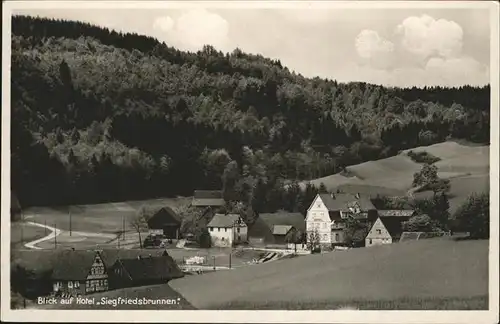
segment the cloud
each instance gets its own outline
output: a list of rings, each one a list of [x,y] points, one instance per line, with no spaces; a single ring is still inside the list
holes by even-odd
[[[229,25],[227,21],[219,15],[208,11],[204,9],[194,9],[186,12],[175,19],[168,16],[159,17],[154,21],[153,26],[157,37],[172,45],[184,50],[195,51],[199,50],[205,45],[211,45],[220,50],[226,51],[230,50],[228,46]]]
[[[355,64],[341,73],[343,78],[348,79],[354,76],[361,81],[392,86],[401,86],[405,87],[418,86],[458,86],[466,84],[475,85],[484,85],[489,83],[489,66],[480,63],[473,58],[462,54],[463,38],[463,29],[455,22],[442,19],[437,20],[427,15],[423,15],[419,17],[409,17],[396,27],[394,36],[398,36],[393,42],[382,37],[374,30],[364,30],[355,38],[355,47],[361,64]]]
[[[390,86],[406,87],[419,86],[417,87],[430,86],[460,86],[465,84],[481,86],[489,83],[489,68],[470,57],[448,59],[440,58],[433,58],[428,61],[424,67],[406,66],[399,67],[389,70],[368,66],[362,66],[354,64],[345,67],[340,73],[339,81],[348,81],[354,78],[360,81]]]
[[[358,35],[355,40],[355,47],[358,55],[364,62],[376,67],[386,68],[391,65],[394,49],[394,44],[380,36],[376,31],[370,30],[362,30]]]
[[[406,18],[396,29],[396,34],[401,36],[401,45],[404,50],[423,59],[437,55],[445,58],[458,57],[462,53],[463,31],[460,25],[453,21],[442,19],[437,20],[430,16],[426,15],[418,17],[414,16]]]

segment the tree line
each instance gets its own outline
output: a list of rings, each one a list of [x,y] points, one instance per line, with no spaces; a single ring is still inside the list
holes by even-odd
[[[121,33],[83,23],[15,15],[12,20],[11,105],[12,186],[23,206],[98,202],[191,194],[194,189],[218,189],[238,183],[241,192],[259,191],[256,187],[266,188],[265,196],[273,195],[274,188],[288,181],[309,180],[342,171],[346,166],[392,156],[402,149],[431,144],[451,138],[459,138],[482,143],[489,143],[489,86],[479,87],[407,89],[390,88],[357,82],[339,83],[334,80],[304,77],[283,67],[280,61],[236,50],[225,54],[208,45],[198,52],[179,51],[150,37]]]

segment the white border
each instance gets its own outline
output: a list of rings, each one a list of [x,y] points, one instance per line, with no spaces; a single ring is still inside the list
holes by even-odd
[[[498,323],[499,291],[498,233],[499,163],[498,131],[499,110],[499,24],[500,8],[498,2],[488,1],[414,1],[409,2],[397,1],[366,1],[362,2],[344,1],[311,1],[307,2],[285,1],[187,1],[168,2],[138,1],[12,1],[2,3],[3,10],[2,57],[2,146],[1,196],[2,200],[1,238],[1,285],[2,289],[1,308],[2,321],[64,322],[68,321],[81,322],[102,322],[108,319],[114,322],[138,322],[142,321],[161,322],[209,322],[214,323],[233,322],[242,323],[246,322],[313,323],[446,323]],[[490,56],[491,114],[490,177],[491,224],[489,269],[490,307],[489,311],[206,311],[202,310],[188,311],[113,311],[111,318],[108,310],[10,310],[10,270],[10,160],[10,54],[11,12],[15,9],[45,9],[70,8],[74,9],[93,8],[97,9],[136,8],[147,9],[170,8],[192,8],[201,6],[215,8],[295,8],[299,9],[318,8],[406,8],[489,9],[490,21],[491,51]]]

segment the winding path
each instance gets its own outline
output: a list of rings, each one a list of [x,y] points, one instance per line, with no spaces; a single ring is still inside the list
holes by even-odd
[[[46,236],[28,243],[24,244],[24,246],[28,248],[40,250],[43,249],[37,246],[36,245],[42,242],[52,239],[56,236],[60,235],[62,231],[59,229],[46,225],[33,222],[28,222],[26,223],[31,225],[45,228],[51,231],[51,233]]]

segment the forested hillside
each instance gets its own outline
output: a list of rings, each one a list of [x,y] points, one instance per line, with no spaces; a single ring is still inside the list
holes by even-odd
[[[123,34],[82,23],[19,16],[12,19],[12,186],[23,205],[82,203],[191,194],[193,189],[216,189],[224,187],[227,197],[255,202],[255,208],[275,208],[258,206],[281,192],[283,181],[316,178],[341,171],[344,166],[394,155],[402,149],[439,142],[451,137],[484,143],[489,143],[489,86],[478,88],[466,86],[458,89],[431,88],[395,89],[363,83],[342,84],[328,79],[308,79],[283,67],[280,61],[246,53],[237,49],[226,55],[207,45],[197,53],[182,52],[152,38],[133,34]]]

